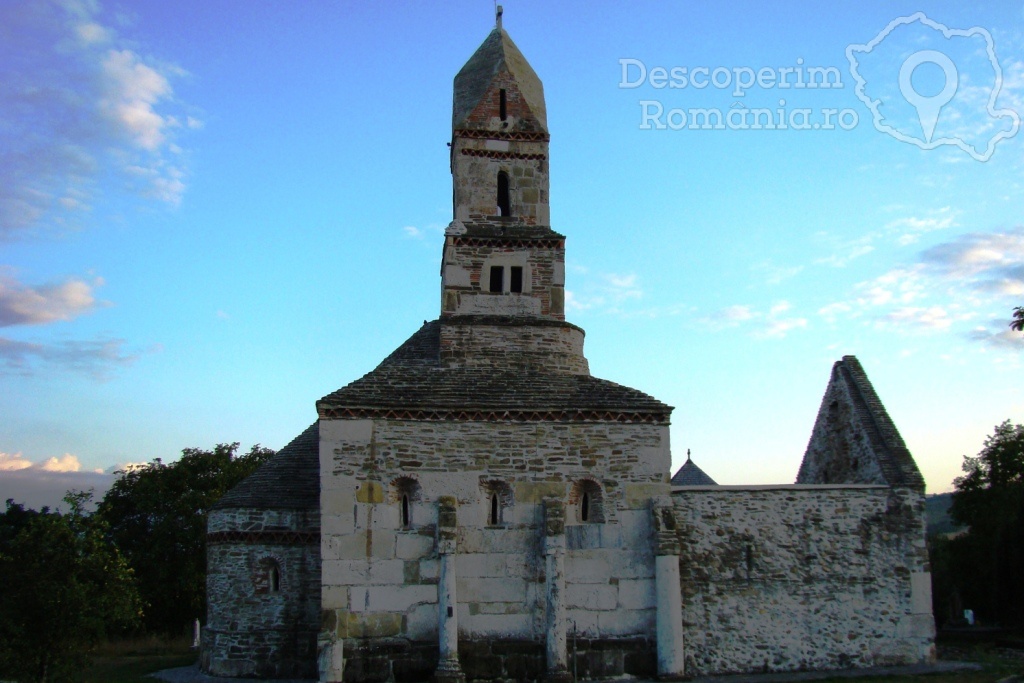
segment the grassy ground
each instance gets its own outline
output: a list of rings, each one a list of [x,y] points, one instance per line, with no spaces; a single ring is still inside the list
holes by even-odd
[[[184,639],[170,641],[151,638],[117,642],[102,647],[94,657],[92,665],[82,679],[87,683],[153,683],[154,679],[148,678],[146,674],[165,669],[192,665],[196,660],[196,653],[190,649],[190,640]],[[1024,650],[1004,647],[994,643],[944,643],[939,646],[939,656],[944,660],[977,662],[983,665],[983,670],[932,674],[924,676],[897,676],[857,678],[855,683],[992,683],[1016,676],[1018,682],[1024,683]],[[850,678],[832,678],[825,682],[852,683]]]
[[[103,646],[94,654],[92,666],[83,674],[84,683],[154,683],[154,679],[148,678],[146,674],[165,669],[191,665],[196,661],[197,655],[190,647],[191,641],[185,638],[173,640],[154,638],[143,638],[115,642]]]

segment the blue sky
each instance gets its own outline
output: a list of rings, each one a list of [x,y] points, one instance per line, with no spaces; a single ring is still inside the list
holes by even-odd
[[[999,421],[1024,419],[1020,374],[1024,340],[1007,330],[1012,306],[1024,304],[1024,132],[1024,3],[901,2],[873,3],[508,2],[503,24],[545,83],[550,133],[552,227],[567,235],[568,319],[586,329],[592,373],[645,391],[676,407],[672,429],[675,466],[692,456],[719,483],[786,483],[794,480],[833,362],[848,353],[859,357],[934,492],[948,490],[965,454],[974,455]],[[104,486],[110,468],[230,441],[280,448],[315,419],[315,400],[367,372],[439,309],[438,269],[443,229],[451,219],[449,154],[452,78],[493,27],[492,2],[411,3],[16,0],[0,7],[0,498],[53,503],[69,484]],[[832,71],[834,87],[794,87],[811,66]],[[900,67],[915,55],[928,57],[908,74],[911,96],[900,85]],[[943,103],[936,100],[952,78],[957,89]],[[764,70],[764,79],[748,87],[736,83]],[[774,118],[748,119],[756,109],[776,112]]]

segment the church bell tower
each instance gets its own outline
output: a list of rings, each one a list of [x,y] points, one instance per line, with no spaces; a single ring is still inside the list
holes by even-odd
[[[550,230],[548,148],[549,144],[543,86],[535,72],[503,27],[500,6],[495,27],[454,79],[451,160],[453,180],[453,220],[446,231],[442,271],[442,318],[461,316],[507,316],[564,321],[564,236]]]

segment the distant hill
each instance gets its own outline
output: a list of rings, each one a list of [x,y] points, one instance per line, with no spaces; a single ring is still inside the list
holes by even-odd
[[[963,530],[964,527],[957,525],[948,514],[952,501],[952,493],[943,493],[926,496],[925,503],[928,534],[947,534]]]

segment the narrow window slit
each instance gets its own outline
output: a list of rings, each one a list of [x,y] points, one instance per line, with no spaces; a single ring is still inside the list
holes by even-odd
[[[403,527],[407,527],[410,526],[410,503],[408,494],[403,494],[401,502],[401,522]]]
[[[500,216],[511,216],[509,179],[508,174],[504,171],[499,171],[497,178],[497,206]]]
[[[489,287],[489,291],[493,293],[501,293],[503,290],[503,286],[504,266],[492,266],[490,270]]]
[[[519,266],[512,266],[510,269],[510,291],[516,293],[521,293],[523,290],[523,267]]]
[[[500,522],[500,507],[497,493],[492,493],[491,498],[489,525],[498,525]]]
[[[269,592],[276,593],[280,591],[280,573],[277,566],[271,566],[269,570]]]
[[[499,113],[501,122],[507,120],[507,104],[506,89],[500,89],[499,96]]]
[[[590,517],[590,496],[589,492],[584,492],[581,497],[580,504],[580,520],[583,522],[588,522]]]

